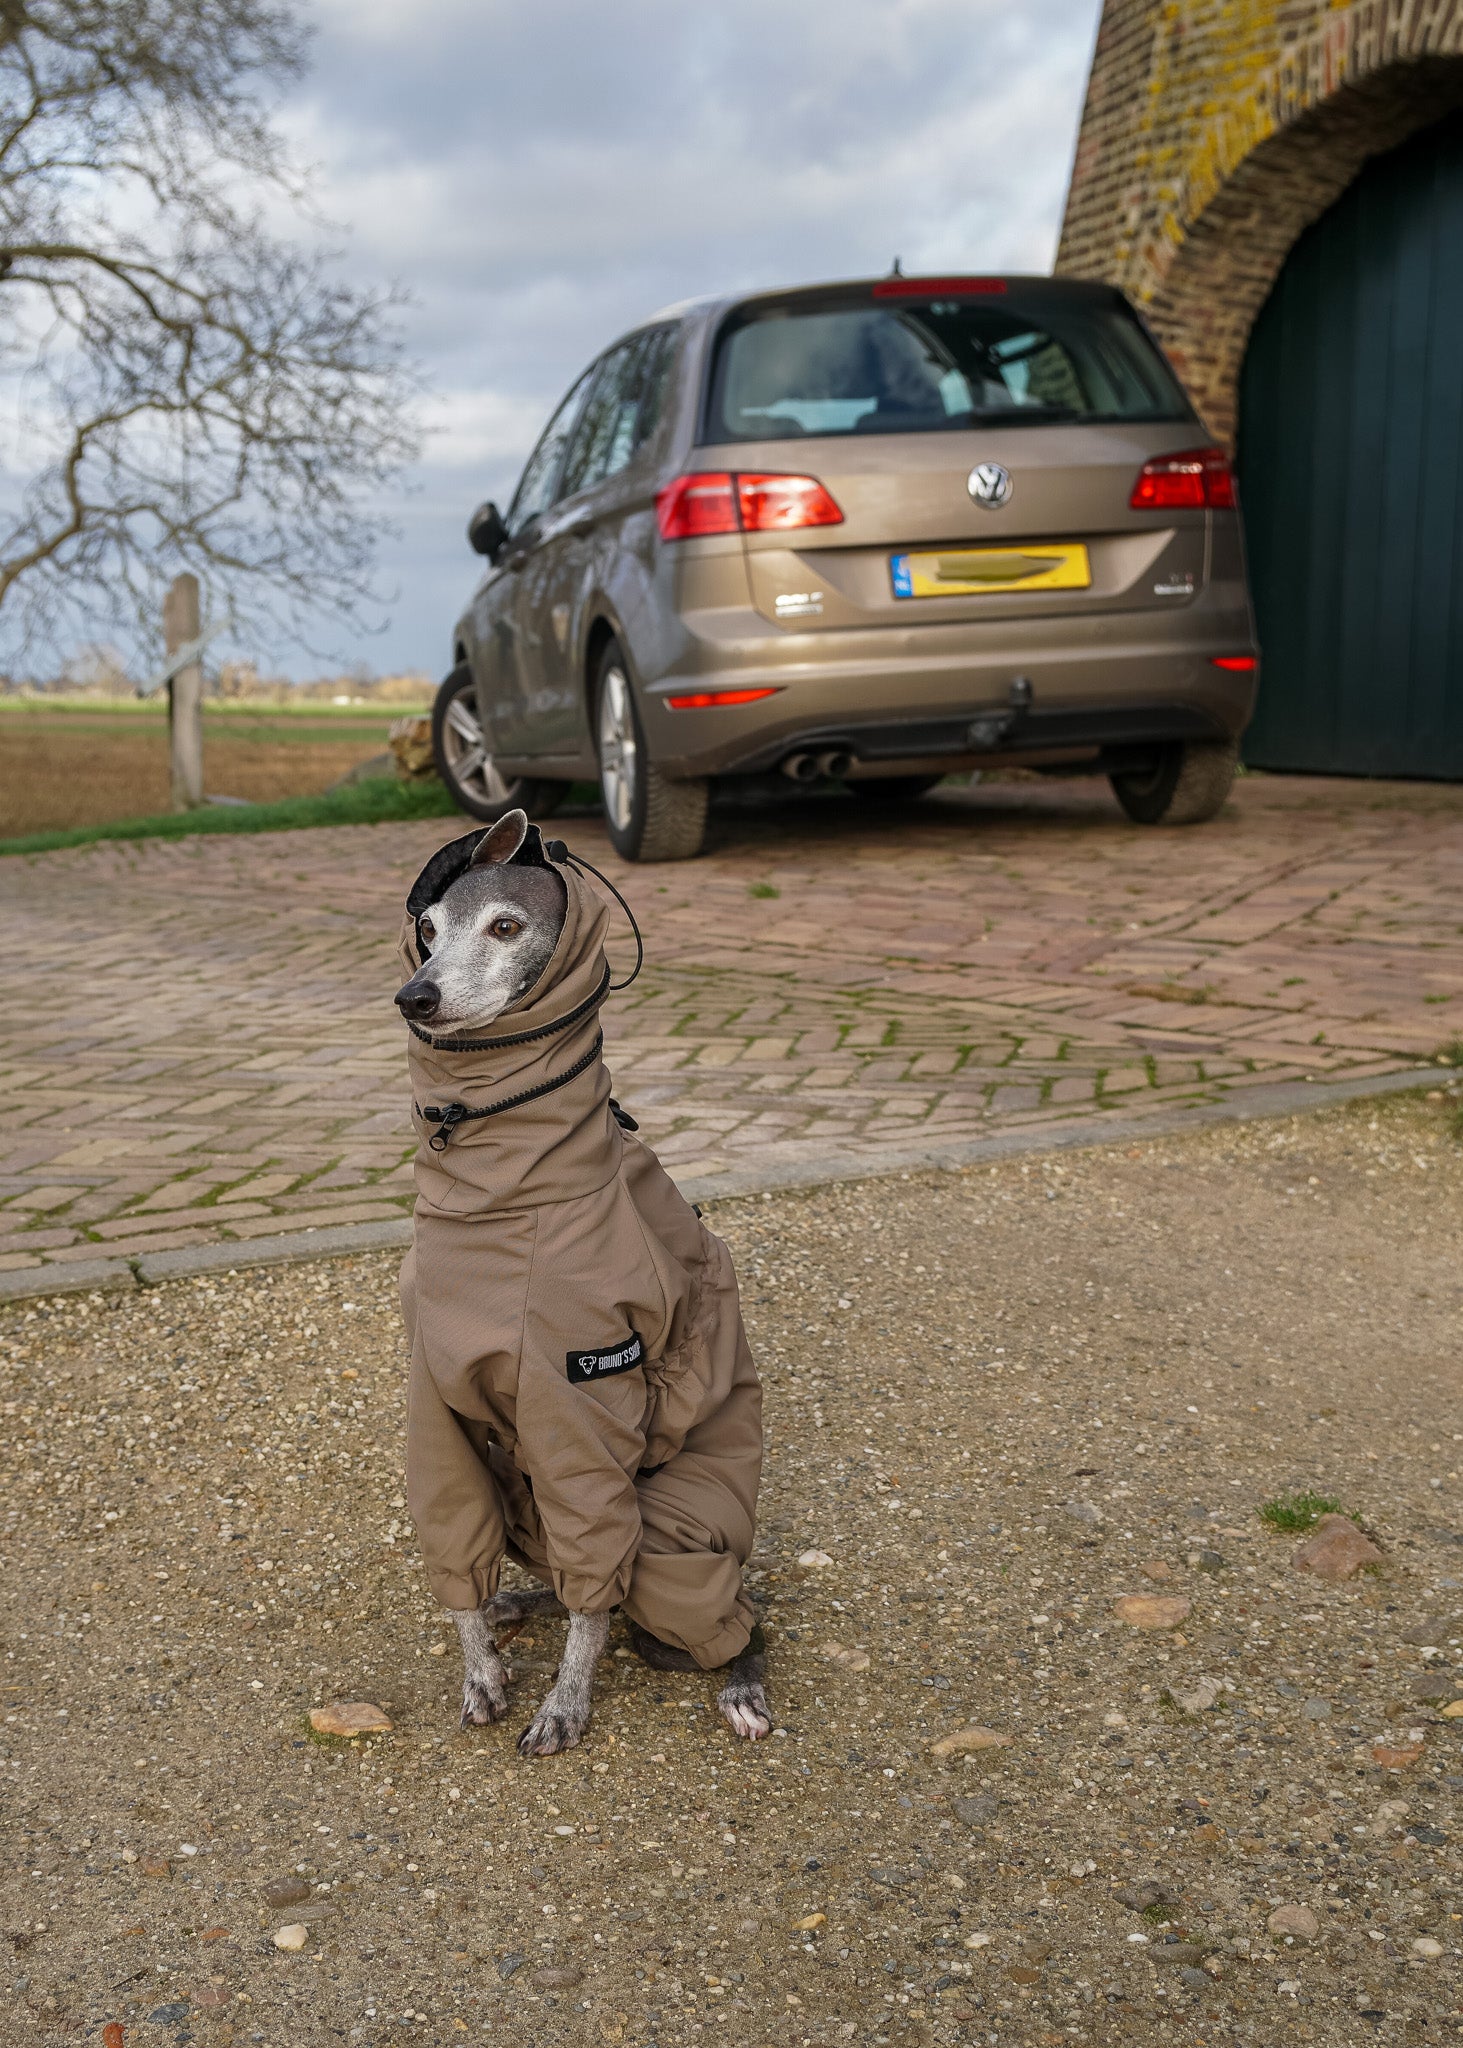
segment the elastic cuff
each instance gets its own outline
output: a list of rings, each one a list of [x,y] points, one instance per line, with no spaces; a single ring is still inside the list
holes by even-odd
[[[549,1577],[557,1597],[570,1613],[594,1614],[611,1610],[621,1605],[625,1598],[630,1578],[628,1569],[608,1583],[591,1581],[562,1574],[549,1565]]]
[[[474,1612],[497,1593],[501,1575],[502,1555],[494,1559],[475,1564],[465,1573],[451,1573],[427,1566],[429,1585],[434,1598],[441,1607],[456,1612]]]

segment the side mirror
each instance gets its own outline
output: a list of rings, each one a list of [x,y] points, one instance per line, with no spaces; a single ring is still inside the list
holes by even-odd
[[[489,501],[476,508],[468,523],[467,536],[470,547],[479,554],[495,562],[509,536],[506,525],[495,503]]]

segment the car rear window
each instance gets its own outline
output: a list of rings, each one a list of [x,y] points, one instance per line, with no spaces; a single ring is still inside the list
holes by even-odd
[[[705,439],[709,442],[875,433],[892,434],[968,428],[972,425],[1189,419],[1192,412],[1169,369],[1134,317],[1121,305],[1023,306],[1017,293],[898,299],[885,304],[870,296],[854,302],[743,308],[722,328],[713,364]]]

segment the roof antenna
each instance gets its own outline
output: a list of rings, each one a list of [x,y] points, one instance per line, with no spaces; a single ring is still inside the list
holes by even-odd
[[[902,269],[900,256],[896,255],[893,260],[889,274],[890,277],[902,277],[904,274]]]

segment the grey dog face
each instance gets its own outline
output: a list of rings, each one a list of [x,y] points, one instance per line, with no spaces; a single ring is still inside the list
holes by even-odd
[[[549,963],[563,927],[568,897],[561,877],[548,867],[508,867],[528,831],[525,813],[514,809],[495,824],[478,845],[469,868],[420,918],[420,931],[427,952],[420,967],[394,998],[404,1017],[433,1034],[466,1034],[486,1027],[534,986]]]

